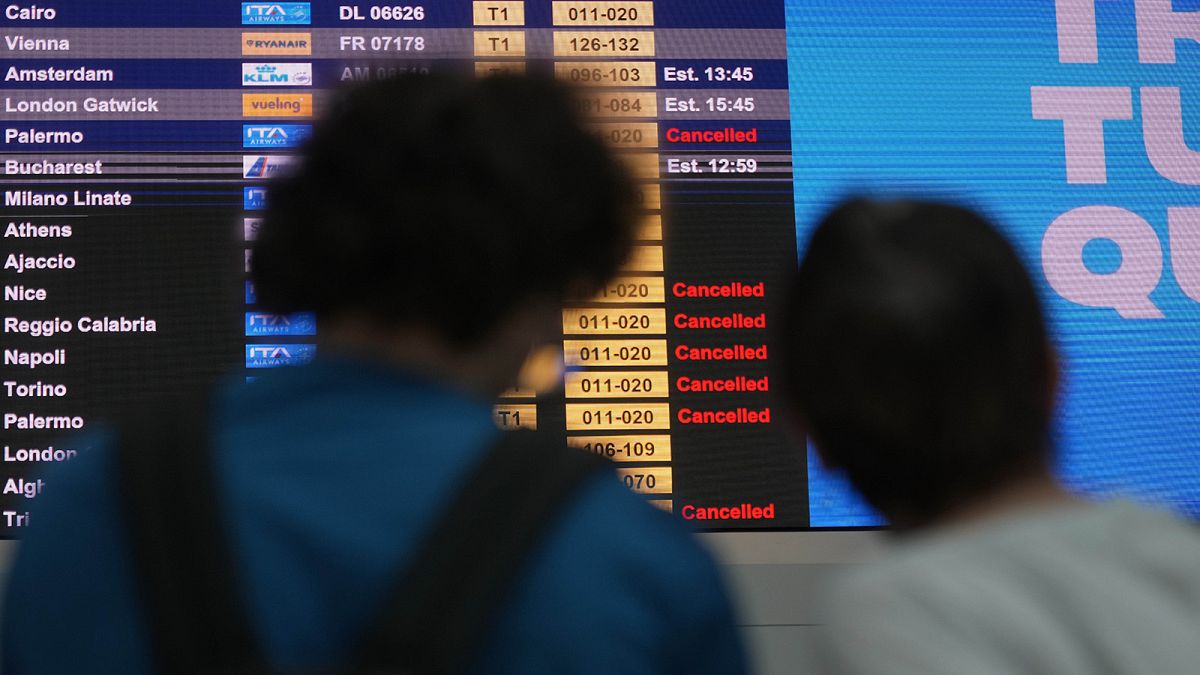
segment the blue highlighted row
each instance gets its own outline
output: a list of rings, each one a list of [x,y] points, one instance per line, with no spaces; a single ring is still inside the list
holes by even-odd
[[[244,124],[242,131],[242,144],[244,148],[292,148],[297,146],[311,135],[312,125],[284,124]]]
[[[4,69],[6,87],[44,90],[67,89],[222,89],[239,88],[246,92],[303,91],[335,88],[344,82],[386,76],[390,71],[387,65],[348,64],[342,59],[317,59],[310,56],[248,56],[238,59],[31,59],[7,64]],[[661,59],[657,61],[657,88],[661,90],[694,89],[740,90],[745,89],[788,89],[787,63],[782,56],[778,59]],[[421,61],[427,65],[470,73],[471,59],[467,54],[462,61]],[[530,72],[551,73],[551,61],[534,59],[530,65]]]
[[[189,0],[185,2],[156,2],[142,0],[58,0],[52,13],[27,14],[9,24],[18,27],[229,27],[239,25],[265,27],[291,25],[348,28],[364,27],[385,28],[470,28],[475,25],[471,2],[360,3],[343,0],[315,0],[311,2],[245,2],[238,4],[222,0]],[[784,0],[760,0],[741,2],[726,0],[654,0],[653,28],[756,28],[783,29],[785,24]],[[551,2],[527,2],[525,6],[524,28],[551,28],[553,23]]]

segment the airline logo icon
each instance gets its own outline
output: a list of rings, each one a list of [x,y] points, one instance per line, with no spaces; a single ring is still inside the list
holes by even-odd
[[[311,55],[312,51],[311,33],[242,32],[242,55],[271,55],[302,56]]]
[[[310,117],[312,113],[312,94],[243,94],[243,117]]]
[[[244,187],[243,192],[243,209],[248,210],[260,210],[265,208],[266,196],[266,189],[261,187]]]
[[[295,158],[291,156],[271,155],[261,155],[259,156],[243,156],[243,177],[249,179],[264,179],[272,177],[282,168],[293,162]]]
[[[258,233],[261,226],[262,220],[261,218],[243,218],[244,240],[247,241],[253,241],[257,239]]]
[[[310,86],[313,80],[312,63],[243,63],[242,68],[242,86]]]
[[[242,25],[306,25],[311,24],[311,4],[306,2],[288,2],[264,3],[242,2]]]
[[[310,362],[316,354],[316,344],[262,344],[260,345],[246,345],[246,368],[271,368],[285,366],[300,365]]]
[[[311,134],[312,127],[308,125],[243,125],[243,147],[248,149],[257,148],[287,148],[296,147]]]
[[[256,304],[256,293],[252,282],[247,280],[245,283],[245,304],[250,305]]]
[[[315,314],[305,312],[286,315],[257,312],[245,312],[245,335],[249,337],[278,336],[311,336],[316,334],[316,319]]]

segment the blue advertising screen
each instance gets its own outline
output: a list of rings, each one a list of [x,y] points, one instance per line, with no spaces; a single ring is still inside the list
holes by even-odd
[[[261,309],[248,275],[272,176],[288,168],[339,89],[386,76],[445,68],[476,76],[510,72],[551,75],[578,87],[580,110],[637,179],[642,212],[634,254],[597,297],[565,307],[559,352],[567,368],[558,388],[498,392],[493,418],[500,429],[534,429],[611,459],[624,484],[702,530],[872,527],[884,524],[837,474],[826,470],[789,426],[777,391],[776,305],[818,219],[835,201],[852,194],[938,197],[974,206],[997,221],[1022,254],[1042,294],[1063,363],[1061,410],[1055,429],[1062,478],[1079,492],[1159,503],[1192,517],[1200,510],[1200,0],[1016,0],[1000,3],[935,0],[460,0],[264,2],[113,0],[5,4],[0,19],[0,120],[4,237],[0,238],[4,361],[0,365],[0,537],[20,537],[41,494],[58,489],[46,473],[79,455],[93,427],[181,388],[232,377],[250,386],[279,367],[301,367],[322,354],[320,318],[308,312],[277,316]]]
[[[841,2],[787,2],[795,189],[799,241],[833,199],[854,191],[931,195],[973,205],[992,217],[1018,247],[1040,288],[1063,364],[1061,410],[1056,431],[1061,475],[1071,487],[1096,496],[1120,496],[1162,504],[1200,518],[1200,2],[1182,0],[1113,2],[1017,0],[1000,3],[950,2],[941,0]],[[812,526],[880,523],[838,477],[828,475],[814,458],[809,461]]]

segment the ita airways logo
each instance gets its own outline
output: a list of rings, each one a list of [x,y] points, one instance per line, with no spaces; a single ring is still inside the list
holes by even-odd
[[[242,68],[242,86],[285,86],[290,87],[305,86],[311,86],[313,82],[313,69],[311,63],[243,63]]]
[[[310,25],[312,20],[311,3],[302,2],[260,3],[242,2],[242,25]]]
[[[262,187],[247,186],[243,188],[243,210],[261,210],[265,208],[266,204],[266,189]]]
[[[248,149],[263,148],[291,148],[296,147],[310,135],[312,129],[310,125],[277,125],[247,124],[243,127],[243,147]]]
[[[316,334],[316,319],[314,314],[302,312],[287,315],[248,311],[245,315],[245,335],[249,337],[278,336],[311,336]]]
[[[246,368],[269,368],[285,366],[300,365],[310,362],[316,355],[316,344],[252,344],[246,346]]]

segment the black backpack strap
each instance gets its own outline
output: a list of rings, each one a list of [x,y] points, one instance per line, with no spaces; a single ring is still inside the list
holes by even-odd
[[[116,447],[116,467],[137,577],[155,654],[157,671],[168,674],[233,673],[263,673],[268,672],[242,600],[217,493],[210,441],[210,408],[207,396],[146,411],[119,429]]]
[[[382,615],[360,649],[360,673],[420,673],[424,675],[452,675],[470,667],[498,610],[534,548],[587,479],[611,467],[611,463],[595,455],[568,448],[535,432],[507,432],[473,469],[455,499],[438,521],[391,593]]]

